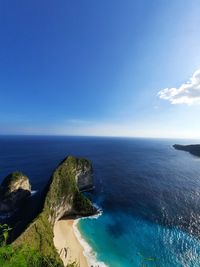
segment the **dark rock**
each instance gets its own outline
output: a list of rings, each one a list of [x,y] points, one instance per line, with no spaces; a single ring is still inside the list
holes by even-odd
[[[188,145],[182,145],[177,144],[173,145],[174,148],[178,150],[181,150],[186,151],[192,154],[193,155],[200,157],[200,144]]]
[[[20,172],[13,172],[4,179],[1,185],[0,190],[0,212],[10,212],[14,210],[19,207],[24,200],[31,195],[31,185],[30,185],[28,177]]]

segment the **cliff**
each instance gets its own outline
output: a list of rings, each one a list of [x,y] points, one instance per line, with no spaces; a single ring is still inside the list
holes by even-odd
[[[86,164],[79,164],[77,170],[77,172],[75,178],[78,185],[79,190],[83,192],[83,191],[87,191],[92,189],[94,188],[93,183],[93,177],[92,173],[93,173],[91,162],[88,161],[84,163]]]
[[[8,212],[12,211],[20,206],[20,205],[25,199],[31,195],[31,186],[29,182],[29,180],[27,176],[20,172],[14,172],[10,174],[3,180],[3,181],[0,188],[0,212]]]
[[[174,148],[178,150],[181,150],[186,151],[192,154],[193,155],[200,157],[200,144],[190,145],[182,145],[177,144],[173,145]]]
[[[69,155],[55,170],[50,180],[47,191],[42,211],[34,221],[29,226],[17,239],[13,244],[16,248],[22,245],[26,245],[38,251],[54,263],[59,264],[55,266],[64,266],[53,244],[53,227],[56,221],[65,216],[88,216],[96,213],[97,211],[92,205],[90,201],[80,192],[78,185],[82,185],[81,179],[92,181],[92,167],[91,162],[85,159],[76,158]]]
[[[50,187],[46,197],[44,206],[44,210],[47,215],[49,221],[53,224],[59,219],[64,216],[69,215],[87,216],[94,213],[94,209],[89,200],[80,193],[79,185],[83,185],[85,177],[92,177],[92,167],[90,161],[84,159],[80,159],[69,156],[61,163],[55,171],[53,175]],[[83,181],[82,183],[81,178]]]

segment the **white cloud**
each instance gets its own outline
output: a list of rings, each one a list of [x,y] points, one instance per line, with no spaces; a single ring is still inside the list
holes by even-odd
[[[195,104],[200,104],[200,69],[198,69],[189,80],[188,82],[182,84],[180,87],[176,88],[166,88],[158,92],[158,96],[162,99],[167,100],[173,104],[186,104],[190,105]]]

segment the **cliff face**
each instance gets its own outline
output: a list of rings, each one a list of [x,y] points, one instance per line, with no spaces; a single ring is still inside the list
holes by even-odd
[[[84,169],[78,169],[77,171],[76,178],[75,176],[76,180],[76,181],[78,185],[79,190],[83,192],[84,191],[90,190],[94,188],[93,182],[92,169],[91,165],[89,164],[88,166],[84,166]]]
[[[81,194],[79,188],[82,188],[82,185],[87,186],[88,179],[90,184],[92,180],[92,168],[91,164],[88,160],[84,159],[76,158],[69,156],[60,164],[53,174],[51,184],[45,200],[44,210],[48,217],[48,220],[53,224],[59,219],[64,216],[69,215],[76,215],[83,216],[93,214],[95,210],[89,200]]]
[[[62,263],[53,244],[53,227],[55,222],[64,216],[85,216],[95,214],[97,211],[92,205],[90,201],[81,193],[78,186],[81,182],[81,176],[84,180],[84,185],[87,185],[85,177],[91,182],[92,180],[92,167],[90,161],[69,156],[60,164],[54,172],[49,183],[49,187],[45,198],[43,210],[35,220],[14,243],[14,246],[18,246],[22,244],[28,245],[40,251],[44,255],[55,260],[62,265]]]
[[[20,172],[13,172],[4,179],[1,185],[0,190],[0,211],[3,212],[8,212],[12,211],[20,206],[20,205],[25,199],[31,195],[31,185],[30,185],[28,177],[23,174]]]

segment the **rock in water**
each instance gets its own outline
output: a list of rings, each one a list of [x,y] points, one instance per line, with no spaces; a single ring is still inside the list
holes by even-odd
[[[19,207],[22,202],[28,197],[31,195],[31,186],[29,182],[29,180],[27,176],[20,172],[14,172],[10,174],[3,180],[3,181],[0,188],[0,212],[10,212],[14,210]]]

